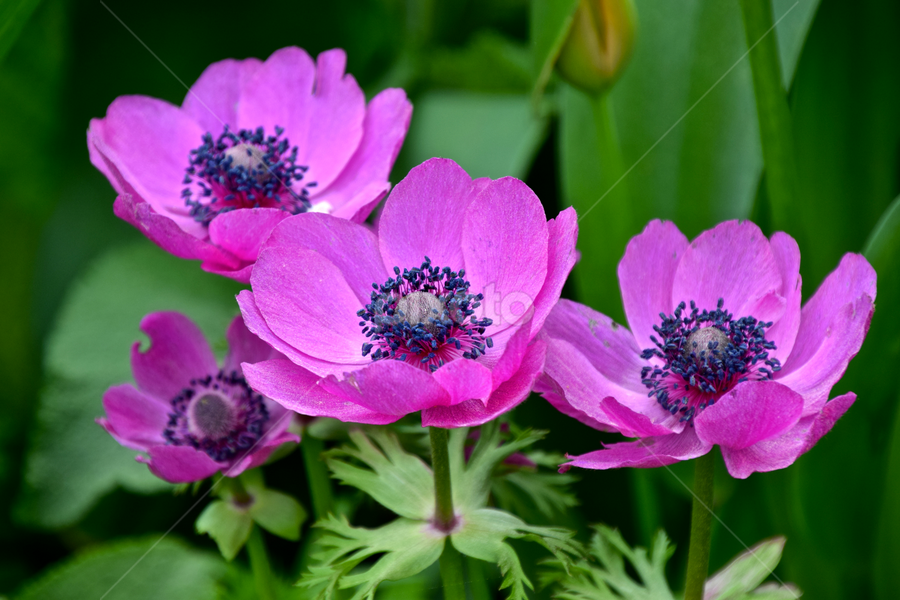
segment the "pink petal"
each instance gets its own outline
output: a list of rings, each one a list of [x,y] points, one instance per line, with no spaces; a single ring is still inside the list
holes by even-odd
[[[131,359],[133,375],[140,390],[163,401],[171,400],[190,384],[191,379],[201,378],[218,372],[218,367],[214,356],[200,329],[189,319],[180,313],[170,312],[158,312],[149,314],[142,319],[140,327],[150,338],[150,348],[145,352],[140,352],[141,342],[136,342],[132,348]]]
[[[182,230],[172,219],[156,212],[149,204],[130,194],[124,194],[117,197],[113,206],[114,214],[135,227],[152,242],[167,252],[179,258],[204,260],[204,264],[216,265],[226,271],[239,267],[240,261],[234,256],[213,245]]]
[[[659,313],[671,314],[678,301],[673,302],[672,289],[676,269],[688,245],[687,239],[672,222],[654,220],[647,225],[643,232],[629,241],[624,255],[618,266],[618,274],[625,313],[639,349],[655,347],[649,337],[654,334],[653,326],[660,323]]]
[[[609,421],[613,426],[613,430],[620,432],[627,437],[636,438],[641,438],[657,436],[664,436],[673,432],[670,428],[653,422],[646,415],[634,411],[609,396],[600,401],[600,409],[606,414]]]
[[[784,314],[772,327],[766,330],[766,338],[775,343],[776,349],[770,354],[783,362],[791,354],[800,324],[801,314],[801,297],[802,279],[799,272],[800,264],[800,252],[796,241],[787,234],[777,231],[770,240],[770,247],[782,277],[782,288],[779,294],[786,299]]]
[[[510,328],[502,333],[513,332],[507,340],[492,339],[493,346],[485,357],[478,359],[482,362],[491,369],[492,389],[496,389],[504,382],[510,378],[519,370],[522,360],[528,351],[532,336],[530,328],[527,323],[520,327]],[[493,358],[494,354],[499,354],[498,358],[493,362],[487,359]]]
[[[363,136],[358,148],[344,169],[329,187],[315,196],[315,201],[325,200],[335,207],[331,214],[348,219],[357,217],[363,211],[362,220],[366,218],[371,209],[364,211],[365,206],[378,198],[387,191],[386,186],[390,172],[402,145],[408,129],[412,110],[412,106],[402,89],[392,88],[382,91],[369,102],[363,123]],[[358,191],[362,189],[374,190],[373,185],[382,186],[377,194],[360,195]]]
[[[356,312],[371,301],[372,283],[383,284],[389,276],[381,260],[376,237],[368,227],[325,214],[306,213],[291,217],[273,231],[266,247],[284,249],[292,252],[296,249],[311,250],[328,260],[339,269],[350,288],[354,292],[357,302],[350,312],[357,323]]]
[[[298,435],[285,432],[269,435],[261,439],[258,446],[254,447],[251,452],[239,456],[237,460],[229,467],[223,470],[223,474],[229,477],[235,477],[247,470],[261,466],[267,462],[273,451],[283,444],[288,442],[299,443],[301,438]],[[289,422],[291,418],[287,417],[283,420]]]
[[[844,373],[850,360],[858,353],[867,332],[873,312],[876,289],[876,274],[864,257],[856,254],[846,254],[837,269],[828,276],[814,295],[802,309],[800,327],[792,353],[777,376],[777,380],[803,395],[806,402],[805,414],[816,413],[827,399],[831,389]]]
[[[748,381],[739,384],[732,390],[719,399],[715,404],[704,409],[694,420],[694,425],[697,435],[705,442],[739,450],[777,436],[792,428],[799,420],[803,411],[803,398],[791,389],[778,383],[769,381]]]
[[[396,421],[399,417],[393,414],[378,413],[326,391],[319,384],[319,377],[308,371],[284,359],[276,359],[260,363],[243,365],[245,376],[253,389],[274,400],[287,409],[303,415],[335,418],[345,422],[376,424],[386,424]]]
[[[102,418],[98,421],[120,444],[136,450],[145,451],[152,446],[165,443],[162,433],[168,424],[169,403],[142,393],[130,385],[119,385],[108,388],[103,397],[103,403],[107,418]]]
[[[739,450],[722,447],[722,454],[729,472],[735,478],[744,479],[754,472],[765,472],[786,468],[792,464],[803,454],[809,450],[833,427],[835,423],[855,401],[856,395],[851,392],[827,402],[820,413],[804,417],[792,428],[779,436],[762,441],[752,446]]]
[[[524,319],[531,318],[534,303],[547,277],[548,269],[548,227],[545,214],[539,199],[525,183],[512,177],[506,177],[489,183],[481,190],[466,212],[462,234],[462,247],[467,277],[473,293],[483,292],[482,312],[484,317],[492,319],[493,325],[487,329],[489,334],[502,330]]]
[[[106,118],[92,120],[89,137],[101,154],[113,164],[121,177],[131,185],[136,193],[156,210],[175,221],[181,229],[197,237],[203,237],[203,227],[190,216],[181,195],[190,150],[201,145],[203,131],[192,119],[178,108],[161,100],[140,96],[121,96],[108,107]],[[126,191],[112,182],[120,194]]]
[[[276,226],[292,214],[277,208],[246,208],[221,213],[212,219],[209,226],[209,237],[212,242],[237,257],[241,260],[252,263],[256,261],[261,247]]]
[[[334,49],[321,53],[317,58],[315,92],[309,107],[309,129],[305,142],[287,129],[287,135],[292,136],[291,141],[299,147],[298,163],[310,167],[305,177],[305,181],[315,181],[321,189],[328,188],[349,162],[359,146],[363,136],[363,126],[366,110],[365,96],[352,75],[345,74],[346,56],[342,49]]]
[[[571,461],[561,466],[560,471],[563,472],[573,466],[601,470],[625,467],[650,468],[668,465],[681,461],[695,458],[710,452],[711,446],[699,439],[692,428],[685,428],[683,433],[644,439],[636,441],[613,444],[604,449],[577,456],[569,456]]]
[[[477,400],[471,400],[452,406],[439,406],[422,411],[422,425],[449,428],[478,426],[502,414],[511,410],[527,398],[537,378],[540,374],[546,354],[546,343],[537,339],[530,347],[523,360],[519,370],[492,393],[486,404]]]
[[[601,431],[613,431],[613,427],[607,423],[602,423],[574,407],[566,400],[565,393],[561,386],[548,376],[542,375],[535,382],[533,391],[539,394],[555,408],[564,414],[573,418],[588,426]]]
[[[216,462],[205,453],[188,446],[161,445],[152,447],[148,450],[149,460],[137,456],[138,462],[145,462],[155,475],[171,483],[187,483],[201,480],[211,476],[224,467]]]
[[[398,360],[382,360],[372,362],[367,366],[346,375],[342,381],[333,376],[323,379],[320,384],[323,389],[349,401],[379,413],[401,416],[436,406],[448,406],[452,398],[427,371]]]
[[[363,306],[357,294],[348,284],[339,268],[326,258],[314,251],[286,246],[267,246],[261,253],[251,276],[254,299],[269,328],[280,338],[295,348],[303,348],[303,353],[325,361],[349,365],[364,365],[371,361],[361,355],[362,344],[368,340],[362,333],[356,313]],[[303,355],[287,354],[290,358],[296,359]]]
[[[450,405],[455,405],[473,399],[478,400],[486,404],[492,391],[492,372],[476,360],[464,359],[457,359],[446,364],[437,369],[432,375],[434,379],[450,396]]]
[[[245,325],[254,334],[283,354],[296,364],[311,365],[310,369],[319,376],[339,375],[346,371],[347,366],[339,363],[333,363],[317,359],[301,352],[279,337],[271,330],[260,312],[252,292],[248,290],[243,290],[238,294],[237,299]]]
[[[228,344],[228,351],[222,369],[229,373],[233,371],[241,372],[241,362],[255,363],[274,358],[281,358],[280,354],[267,343],[249,331],[243,320],[239,314],[232,322],[227,330],[226,337]]]
[[[237,108],[242,90],[246,87],[262,62],[254,57],[243,60],[227,59],[214,63],[207,67],[188,92],[182,105],[182,111],[193,119],[204,132],[211,133],[215,138],[223,132],[226,124],[232,132],[239,130],[237,118]]]
[[[534,302],[534,313],[531,326],[531,336],[536,335],[559,299],[564,284],[577,259],[576,242],[578,234],[577,215],[572,207],[564,210],[554,219],[548,221],[549,244],[548,249],[548,271],[544,285]]]
[[[673,283],[672,297],[673,303],[696,301],[698,309],[715,309],[719,298],[724,299],[724,309],[734,314],[736,318],[752,316],[762,321],[777,321],[783,314],[784,306],[776,302],[766,302],[762,308],[758,306],[767,295],[780,292],[782,288],[781,273],[767,239],[753,222],[728,221],[704,232],[689,245],[678,265]]]
[[[365,185],[360,191],[353,193],[353,191],[329,193],[324,194],[320,199],[335,208],[327,212],[340,218],[349,220],[355,223],[364,223],[381,200],[387,195],[391,188],[390,183],[386,181],[377,181]],[[317,196],[314,200],[320,200]]]
[[[419,267],[427,255],[435,266],[448,267],[455,271],[465,268],[461,244],[465,216],[474,198],[473,183],[467,173],[452,160],[433,158],[410,170],[406,177],[395,186],[381,213],[378,230],[381,253],[385,266],[390,269],[396,266],[401,269]]]

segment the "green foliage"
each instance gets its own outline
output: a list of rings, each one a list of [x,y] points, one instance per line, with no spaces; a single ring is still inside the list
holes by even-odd
[[[578,505],[578,499],[569,488],[578,478],[573,473],[561,474],[556,471],[558,466],[564,462],[564,456],[560,454],[539,452],[526,453],[526,458],[534,462],[538,468],[515,468],[496,474],[491,481],[491,493],[497,504],[505,511],[533,520],[540,515],[553,521],[559,518],[566,510]],[[541,472],[540,467],[551,468],[553,472]]]
[[[247,512],[240,510],[229,500],[216,500],[212,501],[203,511],[198,518],[195,525],[197,532],[207,534],[215,540],[222,555],[226,560],[231,561],[248,540],[253,526],[253,520]]]
[[[157,310],[178,310],[195,320],[217,350],[225,350],[225,328],[236,313],[233,296],[238,286],[220,277],[201,273],[196,264],[173,257],[147,243],[117,249],[97,260],[67,296],[46,348],[45,385],[40,401],[37,432],[33,438],[26,465],[26,488],[19,502],[19,515],[43,527],[62,527],[81,518],[99,497],[118,486],[140,493],[160,492],[172,487],[151,474],[145,466],[134,462],[135,451],[121,446],[94,421],[103,414],[102,396],[108,386],[131,380],[128,348],[143,336],[138,327],[142,316]]]
[[[13,44],[31,15],[40,3],[40,0],[6,0],[0,6],[0,63],[10,48]]]
[[[573,21],[575,11],[578,5],[578,0],[531,0],[530,5],[530,37],[532,44],[533,70],[536,78],[535,95],[540,96],[550,80],[556,61],[561,51]]]
[[[81,600],[87,598],[102,598],[106,600],[155,600],[161,598],[176,600],[200,600],[217,598],[217,582],[224,576],[225,566],[215,555],[193,549],[170,537],[151,536],[140,540],[130,540],[98,547],[71,558],[52,568],[30,583],[16,596],[15,600]]]

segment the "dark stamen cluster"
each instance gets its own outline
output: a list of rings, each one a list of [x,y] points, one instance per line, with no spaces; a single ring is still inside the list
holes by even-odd
[[[364,333],[372,341],[362,344],[362,354],[376,360],[390,358],[407,361],[414,365],[434,371],[446,362],[459,357],[475,360],[493,345],[490,337],[484,337],[485,329],[493,323],[489,318],[478,319],[473,316],[483,298],[483,294],[470,294],[464,271],[454,272],[448,267],[433,267],[429,258],[425,256],[425,262],[418,268],[400,270],[394,266],[395,277],[381,285],[374,283],[370,303],[357,313]],[[415,293],[434,295],[429,301],[401,302],[402,298],[412,298]],[[404,314],[404,307],[423,314]]]
[[[216,139],[209,133],[204,134],[202,146],[190,151],[190,161],[183,183],[188,186],[181,192],[192,218],[206,225],[218,214],[239,208],[276,207],[294,214],[304,212],[310,208],[309,189],[317,185],[314,181],[301,187],[293,185],[302,180],[309,167],[296,165],[298,148],[291,148],[287,138],[281,138],[284,128],[276,127],[276,136],[266,136],[262,127],[252,130],[243,130],[233,133],[226,126],[224,132]]]
[[[229,461],[240,452],[251,449],[263,434],[263,425],[269,420],[269,414],[262,397],[251,389],[243,377],[235,371],[227,373],[221,370],[214,376],[209,375],[203,378],[191,380],[190,385],[171,401],[172,408],[166,428],[162,433],[168,443],[174,445],[189,445],[196,449],[204,452],[217,462]],[[204,436],[197,433],[197,424],[190,423],[190,413],[191,403],[202,398],[206,394],[218,394],[231,406],[231,426],[225,434],[214,437]]]
[[[663,322],[654,328],[661,339],[650,336],[656,347],[643,350],[641,357],[646,360],[656,357],[663,360],[663,366],[644,366],[641,373],[642,382],[651,390],[648,395],[656,398],[660,405],[674,415],[681,412],[681,421],[691,421],[693,417],[738,383],[751,379],[770,379],[781,367],[778,359],[769,357],[770,351],[775,349],[775,344],[765,339],[765,329],[773,325],[748,316],[735,320],[732,315],[723,309],[724,301],[720,299],[715,310],[700,312],[692,300],[690,304],[690,313],[685,315],[686,305],[681,302],[672,315],[659,314]]]

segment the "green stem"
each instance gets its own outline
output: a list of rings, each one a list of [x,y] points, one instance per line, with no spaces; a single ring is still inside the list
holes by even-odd
[[[466,557],[467,580],[469,584],[472,598],[474,600],[490,600],[493,596],[489,588],[485,573],[483,561],[470,557]]]
[[[747,43],[751,50],[749,55],[766,173],[765,181],[774,229],[791,231],[796,237],[797,232],[791,230],[802,225],[796,215],[803,214],[797,204],[799,199],[791,116],[783,83],[777,38],[774,26],[771,2],[759,0],[740,0]]]
[[[705,582],[708,574],[709,564],[712,521],[714,465],[714,453],[711,451],[695,460],[694,497],[692,506],[691,529],[687,570],[686,585],[684,600],[702,600]]]
[[[251,568],[254,578],[256,584],[257,596],[261,600],[275,600],[275,593],[273,587],[274,580],[270,564],[260,529],[254,525],[246,546],[249,555]]]
[[[432,449],[432,463],[435,485],[435,511],[434,524],[436,528],[449,534],[456,522],[453,504],[448,443],[450,433],[445,429],[432,427],[429,429]],[[449,535],[447,535],[443,552],[439,560],[440,569],[444,592],[444,600],[466,600],[466,590],[462,556],[453,546]]]
[[[323,440],[306,435],[300,444],[312,500],[314,517],[317,521],[334,512],[334,500],[332,492],[331,481],[325,464],[321,456],[324,450]]]

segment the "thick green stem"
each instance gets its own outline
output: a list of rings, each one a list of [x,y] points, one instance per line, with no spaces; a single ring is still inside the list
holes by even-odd
[[[257,597],[261,600],[275,600],[275,594],[273,585],[274,580],[270,564],[260,529],[254,525],[246,546],[249,555],[251,568],[255,581],[257,593]]]
[[[691,524],[691,529],[685,593],[684,600],[702,600],[705,582],[708,574],[709,564],[712,521],[714,467],[715,463],[714,454],[711,450],[705,455],[695,459],[695,470]]]
[[[493,596],[489,588],[487,579],[485,575],[484,562],[478,559],[470,557],[466,557],[467,578],[471,594],[472,600],[491,600]]]
[[[321,456],[324,449],[323,440],[306,435],[300,444],[313,506],[313,511],[316,521],[321,520],[329,514],[334,512],[334,500],[332,492],[331,481],[325,464]]]
[[[435,508],[434,527],[449,534],[455,525],[456,521],[453,505],[449,453],[448,445],[449,433],[446,429],[430,427],[430,434],[432,453],[432,466],[435,484]],[[466,591],[462,557],[454,547],[448,534],[439,562],[444,591],[444,600],[466,600]]]
[[[751,48],[749,56],[751,66],[766,176],[765,181],[774,229],[787,230],[797,236],[799,232],[794,231],[803,224],[796,217],[800,212],[791,116],[783,83],[777,38],[774,26],[771,2],[759,0],[740,0],[747,43]]]

